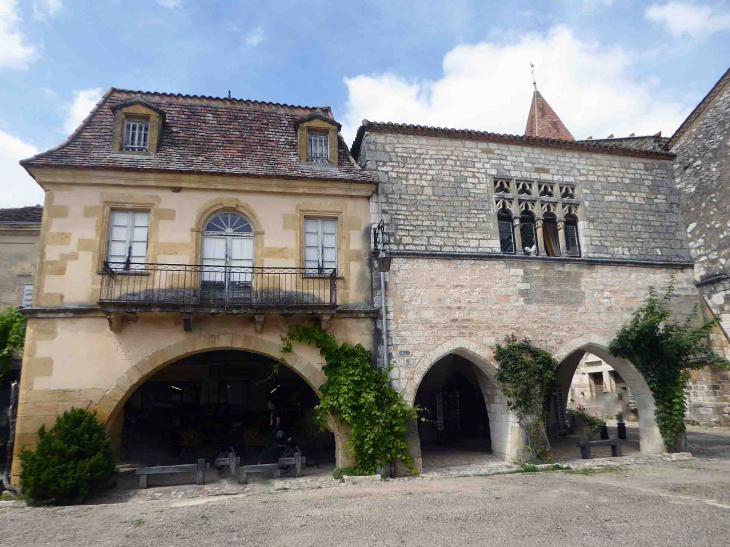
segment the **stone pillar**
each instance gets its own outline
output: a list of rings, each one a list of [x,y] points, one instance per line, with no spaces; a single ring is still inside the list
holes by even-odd
[[[542,217],[538,217],[535,222],[538,243],[539,251],[539,256],[547,256],[544,240],[543,226],[544,222]]]
[[[563,218],[558,218],[557,223],[558,234],[559,238],[560,252],[561,256],[566,256],[567,252],[565,236],[564,227],[565,229],[565,222]]]
[[[519,217],[514,217],[512,221],[513,225],[513,230],[515,246],[516,254],[523,254],[521,235],[520,226],[520,221]]]
[[[409,454],[413,460],[413,466],[420,474],[423,470],[423,460],[421,450],[419,433],[418,432],[418,424],[417,420],[409,420],[407,425],[406,440],[407,441]],[[398,475],[403,477],[405,473],[401,473],[401,469],[398,469]]]
[[[335,439],[335,445],[336,467],[349,467],[355,465],[355,460],[349,440],[351,430],[350,426],[341,422],[330,415],[328,418],[328,428],[334,433]]]

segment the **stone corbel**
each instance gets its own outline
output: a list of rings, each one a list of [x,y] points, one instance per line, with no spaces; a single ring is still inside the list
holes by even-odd
[[[182,315],[183,327],[185,332],[192,332],[193,318],[193,314],[190,312],[183,312]]]
[[[256,315],[254,316],[255,326],[255,331],[260,334],[263,330],[264,323],[265,317],[264,315]]]
[[[121,331],[125,322],[137,322],[138,318],[137,313],[115,312],[111,312],[106,314],[109,325],[111,331],[117,333]]]
[[[322,314],[320,318],[321,323],[321,327],[324,332],[327,332],[329,326],[329,322],[333,315],[329,314]]]

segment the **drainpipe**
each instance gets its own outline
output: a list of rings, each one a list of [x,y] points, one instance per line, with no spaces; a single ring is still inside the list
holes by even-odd
[[[388,332],[387,323],[386,294],[385,273],[380,270],[381,298],[382,330],[383,334],[383,349],[384,367],[388,367]],[[380,185],[379,183],[377,193],[378,215],[379,221],[383,219],[381,200],[381,194]]]

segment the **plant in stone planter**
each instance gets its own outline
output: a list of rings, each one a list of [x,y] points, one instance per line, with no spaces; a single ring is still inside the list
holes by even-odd
[[[582,410],[569,410],[568,413],[576,418],[576,429],[581,437],[587,439],[593,439],[600,433],[601,429],[605,424],[604,421],[599,418],[593,416]]]

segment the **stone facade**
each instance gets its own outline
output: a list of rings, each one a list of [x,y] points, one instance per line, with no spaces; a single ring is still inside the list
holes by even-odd
[[[667,144],[676,155],[674,169],[677,186],[681,193],[681,204],[692,256],[695,261],[695,278],[708,312],[705,316],[719,318],[720,326],[712,337],[715,351],[730,360],[730,69],[698,106]],[[690,394],[689,419],[706,424],[730,423],[730,371],[709,367],[694,373]]]
[[[0,309],[8,306],[17,307],[22,305],[25,285],[33,285],[36,263],[37,245],[41,227],[40,222],[30,223],[4,223],[0,221]]]
[[[611,357],[607,350],[608,342],[644,299],[649,286],[664,287],[673,275],[677,284],[677,311],[690,309],[699,302],[686,235],[682,223],[670,156],[608,155],[589,150],[575,151],[474,139],[446,138],[435,129],[433,137],[382,130],[367,132],[367,125],[358,146],[360,164],[377,171],[381,178],[381,206],[394,259],[387,278],[389,351],[393,383],[412,401],[422,378],[435,362],[453,352],[467,358],[483,372],[480,382],[488,408],[493,450],[507,459],[519,458],[522,440],[515,422],[495,384],[492,348],[507,335],[528,336],[564,361],[559,380],[565,396],[580,358],[588,351],[602,358],[620,374],[638,400],[643,452],[660,451],[663,447],[653,418],[654,400],[642,377],[631,364]],[[573,187],[575,200],[542,200],[554,204],[559,221],[568,204],[578,209],[581,258],[501,254],[495,203],[505,195],[495,195],[495,181],[509,178],[512,190],[519,181],[530,180],[537,189],[545,182],[560,192],[564,183]],[[523,196],[509,195],[513,207],[524,201]]]

